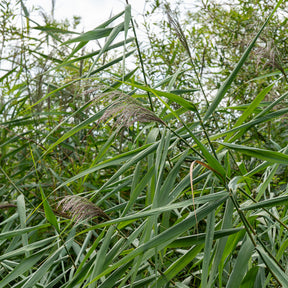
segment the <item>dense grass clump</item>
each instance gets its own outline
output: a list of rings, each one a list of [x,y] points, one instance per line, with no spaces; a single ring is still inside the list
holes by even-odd
[[[122,12],[112,17],[91,31],[79,33],[66,22],[60,23],[45,14],[43,26],[33,21],[24,0],[13,6],[10,1],[1,1],[1,16],[0,133],[0,287],[204,287],[288,287],[287,266],[287,205],[288,200],[287,91],[285,60],[281,53],[286,50],[287,39],[282,37],[286,22],[282,14],[287,4],[280,0],[273,8],[264,1],[239,1],[228,8],[213,1],[186,15],[174,11],[171,5],[157,1],[148,8],[144,16],[148,42],[141,45],[129,3]],[[149,17],[160,11],[165,18],[158,22],[158,38],[150,27]],[[21,15],[22,27],[16,26],[15,17]],[[73,26],[77,26],[79,19],[75,16]],[[92,48],[96,41],[99,48]]]

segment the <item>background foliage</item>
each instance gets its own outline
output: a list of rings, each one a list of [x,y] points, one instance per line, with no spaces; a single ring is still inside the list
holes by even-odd
[[[94,29],[83,33],[74,32],[81,19],[74,17],[73,23],[55,21],[52,15],[43,14],[43,25],[32,19],[24,1],[1,1],[0,96],[1,121],[0,162],[0,230],[0,287],[257,287],[288,287],[287,266],[287,172],[287,58],[287,6],[285,2],[239,0],[229,4],[216,1],[199,1],[185,14],[181,7],[159,1],[148,1],[143,25],[148,41],[140,41],[130,5]],[[91,43],[100,44],[96,49]]]

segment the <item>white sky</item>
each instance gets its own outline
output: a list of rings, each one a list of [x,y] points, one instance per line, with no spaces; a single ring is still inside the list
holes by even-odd
[[[73,16],[81,16],[81,22],[78,28],[80,31],[78,32],[88,31],[94,28],[100,24],[108,19],[111,13],[114,15],[124,10],[126,4],[126,0],[55,0],[55,5],[54,14],[56,20],[63,20],[66,18],[69,20],[73,19]],[[27,0],[24,2],[29,12],[33,6],[37,7],[41,6],[46,12],[50,13],[52,5],[52,0]],[[129,0],[129,4],[131,4],[133,17],[138,16],[143,13],[145,4],[145,0]],[[32,20],[38,14],[34,12],[31,16]]]
[[[108,19],[111,15],[116,15],[125,9],[126,4],[126,0],[54,0],[55,5],[54,12],[54,18],[58,21],[66,20],[67,18],[72,25],[73,16],[80,16],[81,20],[76,30],[78,32],[86,32],[93,29]],[[23,2],[30,14],[30,19],[35,21],[40,25],[44,25],[44,20],[41,11],[44,11],[48,16],[51,15],[52,5],[52,0],[23,0]],[[133,19],[139,23],[143,22],[143,15],[145,8],[145,0],[128,0],[130,5],[131,3]],[[10,69],[9,65],[3,61],[0,64],[0,77]],[[18,15],[16,20],[20,27],[27,25],[23,16]],[[14,1],[14,5],[20,6],[20,1]],[[137,33],[139,37],[141,32],[138,29]],[[35,26],[32,22],[29,26]],[[74,30],[71,26],[69,30]]]

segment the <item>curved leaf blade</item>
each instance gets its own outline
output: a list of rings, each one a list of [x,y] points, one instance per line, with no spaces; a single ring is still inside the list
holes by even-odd
[[[262,149],[250,147],[234,144],[220,142],[216,142],[219,144],[234,150],[253,157],[270,162],[274,163],[285,164],[283,165],[288,165],[288,155],[278,152]]]

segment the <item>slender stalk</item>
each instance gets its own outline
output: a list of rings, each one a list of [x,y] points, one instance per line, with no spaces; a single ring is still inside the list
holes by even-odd
[[[138,40],[134,23],[132,18],[131,17],[131,21],[133,32],[135,37],[135,41],[139,58],[142,72],[144,80],[145,85],[148,86],[149,86],[148,83],[146,76],[146,74],[142,57],[140,49],[140,46]],[[147,91],[147,93],[150,105],[151,111],[154,111],[151,95],[149,91]],[[126,2],[129,6],[129,4],[128,0],[126,0]]]

